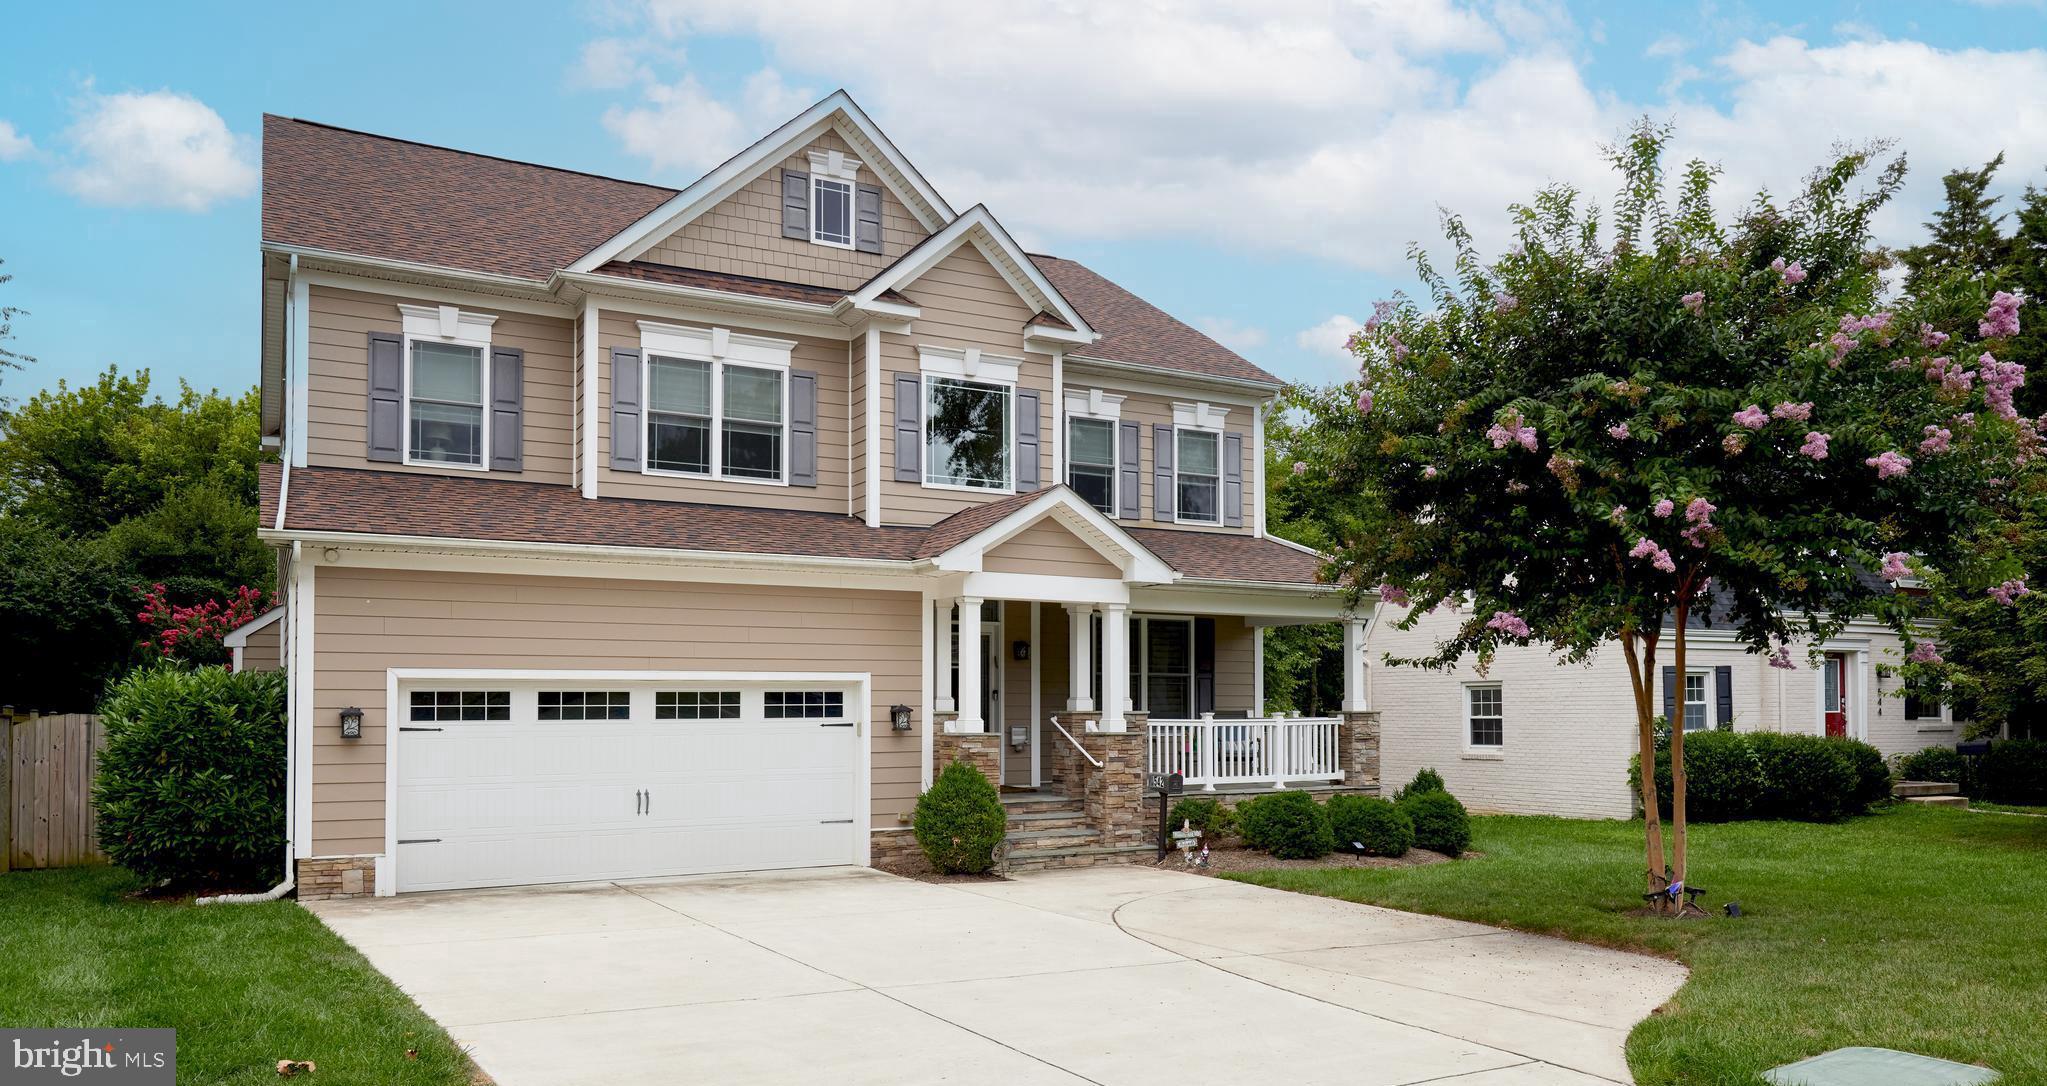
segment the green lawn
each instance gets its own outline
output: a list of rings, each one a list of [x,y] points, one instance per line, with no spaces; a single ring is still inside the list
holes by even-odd
[[[318,1085],[449,1086],[471,1082],[471,1065],[445,1033],[356,952],[293,902],[199,907],[183,902],[138,902],[127,897],[136,881],[115,867],[0,874],[0,1022],[19,1027],[175,1027],[179,1083],[276,1083],[275,1061],[286,1058],[316,1061]]]
[[[1976,801],[1972,801],[1971,806],[1979,811],[2009,814],[2047,816],[2047,807],[2010,805]]]
[[[1417,868],[1263,871],[1228,876],[1259,884],[1488,923],[1676,957],[1692,968],[1691,978],[1665,1010],[1636,1027],[1627,1043],[1630,1065],[1641,1083],[1752,1084],[1763,1069],[1845,1045],[1885,1046],[1990,1066],[2005,1072],[2004,1086],[2047,1086],[2047,821],[1904,805],[1837,825],[1759,822],[1692,827],[1691,874],[1713,907],[1737,898],[1746,916],[1737,920],[1675,921],[1622,915],[1640,902],[1642,852],[1640,824],[1506,816],[1474,818],[1476,859]]]

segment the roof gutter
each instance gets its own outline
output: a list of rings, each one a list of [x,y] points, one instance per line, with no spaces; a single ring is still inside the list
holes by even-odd
[[[514,289],[538,295],[549,295],[549,282],[542,280],[480,272],[444,266],[388,259],[346,252],[266,242],[260,244],[261,251],[287,256],[296,261],[300,256],[362,266],[385,271],[437,277],[501,289]]]
[[[1086,367],[1164,378],[1183,383],[1191,381],[1240,391],[1260,393],[1268,397],[1285,387],[1280,383],[1195,373],[1189,371],[1124,362],[1069,352],[1064,356],[1067,363],[1079,363]]]

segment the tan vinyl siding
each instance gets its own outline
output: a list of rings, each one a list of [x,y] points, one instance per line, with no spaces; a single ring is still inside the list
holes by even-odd
[[[920,372],[919,345],[960,349],[975,347],[990,353],[1023,359],[1017,387],[1039,391],[1040,481],[1052,482],[1050,419],[1053,415],[1050,355],[1025,353],[1021,329],[1035,311],[1024,302],[972,244],[964,244],[903,290],[923,311],[908,335],[882,334],[881,416],[890,431],[882,436],[882,519],[888,524],[928,525],[966,507],[1007,496],[1003,493],[934,488],[894,481],[895,374]]]
[[[460,468],[368,461],[367,456],[367,338],[370,331],[403,333],[399,303],[433,305],[437,302],[314,286],[310,288],[307,458],[310,465],[461,475],[481,474]],[[464,312],[496,313],[490,339],[494,347],[514,347],[524,350],[523,472],[490,472],[491,477],[560,484],[570,483],[573,457],[573,324],[572,320],[464,306]]]
[[[1010,744],[1010,728],[1024,727],[1028,736],[1031,723],[1031,661],[1015,659],[1013,647],[1017,642],[1030,642],[1031,602],[1009,601],[1004,604],[1002,642],[998,650],[1003,661],[1003,725],[1000,739],[1003,763],[1003,784],[1027,788],[1030,783],[1030,749],[1028,743],[1019,751]]]
[[[873,720],[886,720],[890,704],[919,704],[921,598],[912,593],[359,569],[323,566],[316,580],[313,802],[313,848],[321,856],[383,852],[387,669],[438,668],[840,671],[872,673]],[[921,769],[920,735],[872,729],[872,811],[876,827],[888,827],[915,802]],[[343,741],[331,723],[347,705],[365,710],[362,739]]]
[[[600,496],[700,502],[754,508],[781,508],[844,514],[847,510],[848,476],[847,408],[848,400],[847,345],[841,342],[750,330],[740,325],[729,326],[735,332],[795,341],[790,367],[817,373],[818,487],[799,487],[721,479],[654,475],[616,470],[611,467],[611,352],[616,346],[640,350],[639,315],[607,308],[600,313],[598,384],[600,406],[597,423]]]
[[[1215,620],[1215,686],[1214,705],[1217,712],[1236,712],[1255,713],[1255,671],[1256,667],[1255,630],[1237,616],[1217,616]]]
[[[1018,533],[983,555],[983,569],[989,572],[1085,577],[1120,578],[1121,571],[1062,525],[1049,520],[1042,520]]]
[[[586,361],[584,357],[584,333],[585,315],[579,311],[573,325],[572,387],[571,414],[571,483],[579,488],[582,486],[585,467],[582,454]]]
[[[1155,519],[1156,425],[1173,426],[1175,401],[1192,404],[1203,399],[1197,391],[1178,398],[1118,389],[1112,382],[1097,381],[1068,372],[1065,387],[1068,393],[1096,388],[1125,396],[1120,418],[1140,424],[1140,519],[1126,523],[1141,527],[1180,528],[1208,532],[1252,533],[1255,529],[1255,475],[1252,408],[1244,405],[1215,405],[1228,410],[1223,432],[1240,434],[1243,481],[1243,527],[1233,528],[1219,524],[1177,525],[1171,518]],[[1060,479],[1064,479],[1062,464]]]
[[[241,671],[278,671],[281,666],[281,635],[285,618],[280,618],[249,634],[243,646]]]
[[[864,161],[855,183],[883,188],[881,254],[864,253],[782,236],[782,172],[786,169],[810,173],[809,150],[838,150],[855,159],[861,158],[834,130],[828,132],[755,178],[747,186],[693,220],[640,256],[643,261],[848,290],[863,284],[929,235]]]
[[[262,281],[260,324],[261,332],[259,375],[260,432],[262,436],[280,435],[284,427],[284,367],[288,281],[280,274],[273,274],[274,262],[266,258],[264,265],[266,273]]]

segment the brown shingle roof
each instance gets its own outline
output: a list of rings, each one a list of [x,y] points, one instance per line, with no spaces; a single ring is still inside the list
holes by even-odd
[[[1191,327],[1079,263],[1056,257],[1033,254],[1031,259],[1062,296],[1102,338],[1094,344],[1073,349],[1070,354],[1146,366],[1277,385],[1280,380]]]
[[[935,556],[978,533],[1042,494],[1027,492],[962,510],[927,528],[901,526],[870,528],[857,519],[834,514],[622,498],[583,499],[575,488],[559,485],[357,469],[308,467],[292,469],[287,530],[728,552],[805,557],[836,557],[903,562]],[[1322,561],[1272,540],[1236,534],[1130,528],[1130,534],[1179,573],[1192,578],[1302,584],[1318,583]],[[281,470],[275,463],[259,466],[260,524],[274,525]]]
[[[268,242],[540,280],[566,266],[674,196],[676,190],[447,149],[266,114],[263,139],[262,238]]]

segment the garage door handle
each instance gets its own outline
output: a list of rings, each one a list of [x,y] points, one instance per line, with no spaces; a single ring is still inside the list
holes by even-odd
[[[844,818],[846,819],[821,820],[819,824],[851,824],[855,820],[851,818]]]
[[[644,813],[651,814],[651,790],[645,791],[645,809]]]
[[[643,814],[644,801],[645,793],[637,789],[635,793],[636,800],[635,815]]]
[[[854,727],[854,722],[841,722],[839,723],[824,723],[819,725],[820,727],[833,728],[843,727],[848,728]]]

